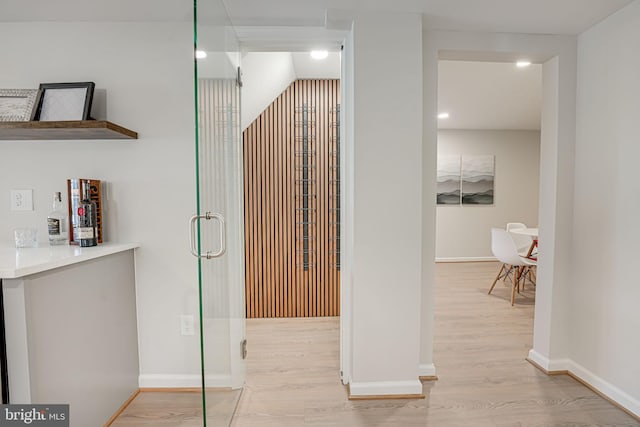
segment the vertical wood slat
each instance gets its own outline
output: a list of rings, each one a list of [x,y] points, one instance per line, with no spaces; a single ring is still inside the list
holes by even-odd
[[[265,153],[266,187],[264,206],[267,208],[262,210],[263,214],[267,217],[266,227],[267,257],[266,255],[267,263],[268,279],[265,283],[266,291],[267,313],[267,317],[274,317],[273,303],[275,298],[273,289],[275,281],[274,272],[274,244],[273,221],[274,210],[272,193],[274,189],[273,181],[274,173],[272,160],[273,152],[273,139],[272,132],[274,123],[272,115],[274,106],[270,105],[267,110],[267,116],[265,122]]]
[[[287,310],[285,314],[295,313],[295,302],[296,294],[293,287],[294,279],[294,274],[293,261],[289,242],[291,241],[293,235],[291,229],[293,221],[290,215],[284,215],[285,221],[285,238],[285,251],[287,274],[286,284],[287,290]],[[291,212],[293,207],[291,196],[293,192],[292,179],[292,164],[288,159],[292,158],[292,151],[290,143],[283,143],[285,150],[285,191],[284,195],[285,201],[285,212]],[[290,91],[286,91],[283,95],[283,100],[284,110],[283,119],[284,141],[290,141],[292,136],[291,130],[289,125],[291,113],[290,101],[291,97]]]
[[[308,317],[316,316],[315,309],[316,281],[316,274],[317,270],[315,264],[311,268],[311,263],[316,260],[315,253],[311,257],[311,251],[317,248],[316,242],[312,245],[310,240],[309,245],[309,258],[310,266],[308,270],[307,278],[308,300],[307,298]],[[313,82],[305,79],[303,82],[305,86],[304,98],[309,100],[308,106],[316,106],[313,90]],[[313,211],[314,215],[309,215],[309,220],[311,223],[309,227],[309,237],[317,237],[317,211]],[[317,201],[313,197],[316,193],[314,184],[310,183],[307,189],[312,193],[309,197],[309,205],[315,207]],[[311,140],[308,145],[309,149],[313,151],[315,147],[314,140]],[[309,158],[314,159],[314,153],[310,153]],[[316,111],[313,117],[318,117]],[[314,132],[315,128],[309,131]],[[313,166],[318,166],[315,162]],[[311,121],[311,113],[309,118]],[[318,173],[316,168],[315,172]]]
[[[301,222],[300,215],[300,198],[298,189],[301,176],[301,171],[297,161],[297,156],[299,156],[302,148],[300,138],[300,129],[295,123],[298,118],[298,108],[300,104],[300,85],[297,80],[293,85],[292,120],[289,124],[294,133],[294,138],[292,142],[294,147],[294,158],[291,159],[296,169],[294,175],[294,188],[293,195],[295,207],[295,217],[293,241],[292,241],[295,260],[294,270],[296,275],[296,280],[294,284],[297,291],[296,306],[296,316],[301,317],[305,317],[305,312],[303,302],[306,298],[303,291],[304,272],[300,267],[300,253],[298,236],[300,235],[299,224]]]
[[[333,316],[339,314],[339,272],[337,268],[335,232],[337,182],[335,171],[335,148],[336,130],[332,123],[339,100],[339,80],[298,80],[290,85],[244,132],[245,199],[246,317],[288,317]],[[303,218],[302,172],[298,156],[302,155],[302,126],[297,126],[296,120],[302,120],[302,108],[305,104],[309,107],[308,158],[311,168],[308,175],[309,209],[308,214],[309,246],[308,268],[304,269]]]
[[[274,157],[273,160],[274,170],[280,173],[274,173],[274,183],[275,189],[273,209],[275,213],[274,222],[274,258],[277,257],[275,266],[276,270],[274,289],[276,295],[275,300],[275,317],[282,317],[283,313],[282,306],[282,298],[283,300],[282,290],[283,282],[281,262],[280,258],[282,253],[281,238],[282,234],[280,224],[281,215],[277,214],[282,211],[280,204],[282,187],[281,179],[282,175],[281,160],[281,148],[280,127],[281,119],[279,113],[279,104],[280,98],[277,98],[272,105],[274,108],[274,115],[273,120],[277,125],[273,127],[274,138],[273,153]]]
[[[265,317],[266,315],[264,302],[268,300],[265,292],[264,285],[268,280],[268,276],[265,267],[267,258],[265,237],[266,227],[265,223],[266,215],[263,214],[261,208],[264,203],[263,198],[265,194],[265,181],[259,177],[260,184],[259,203],[256,208],[257,212],[261,212],[258,216],[258,224],[260,225],[258,239],[259,244],[258,259],[260,265],[261,279],[257,284],[258,290],[258,317]],[[264,139],[265,132],[264,125],[266,118],[260,117],[259,137],[256,142],[259,147],[259,152],[260,160],[258,173],[265,170],[264,153],[264,148],[265,144]]]

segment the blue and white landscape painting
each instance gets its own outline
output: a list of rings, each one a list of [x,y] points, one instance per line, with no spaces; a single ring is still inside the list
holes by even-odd
[[[437,164],[437,205],[460,205],[460,200],[461,156],[439,156]]]
[[[462,182],[461,186],[462,196],[462,204],[487,205],[492,205],[494,202],[494,155],[478,155],[474,156],[462,156]]]

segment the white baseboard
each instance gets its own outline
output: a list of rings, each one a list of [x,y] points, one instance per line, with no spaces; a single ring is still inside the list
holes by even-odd
[[[419,367],[419,376],[422,377],[436,377],[436,368],[434,364],[420,364]]]
[[[422,384],[417,378],[416,380],[404,381],[392,381],[370,382],[351,382],[349,386],[350,395],[355,397],[378,396],[409,395],[420,395],[423,393]]]
[[[153,374],[139,375],[139,388],[199,388],[202,384],[200,375],[173,375]],[[225,388],[232,387],[233,383],[230,375],[206,375],[206,386],[212,388]]]
[[[567,371],[569,370],[569,366],[570,360],[565,358],[566,359],[549,359],[531,348],[527,357],[548,372]]]
[[[569,372],[583,382],[587,384],[592,388],[613,401],[638,417],[640,417],[640,401],[612,384],[601,378],[592,372],[577,363],[573,361],[569,361]]]
[[[497,261],[496,257],[436,257],[434,262],[441,263],[452,263],[473,262],[478,262]]]
[[[625,409],[636,416],[640,418],[640,401],[597,375],[571,359],[549,359],[532,349],[529,352],[529,359],[550,373],[566,371],[572,376]]]

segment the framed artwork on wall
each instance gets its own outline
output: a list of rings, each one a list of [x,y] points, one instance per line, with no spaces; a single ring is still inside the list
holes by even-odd
[[[494,205],[494,176],[495,156],[491,155],[470,155],[468,156],[462,156],[461,177],[461,199],[463,205]]]
[[[461,178],[461,156],[457,155],[451,155],[447,156],[439,156],[437,162],[437,205],[461,205],[461,200],[460,182]]]

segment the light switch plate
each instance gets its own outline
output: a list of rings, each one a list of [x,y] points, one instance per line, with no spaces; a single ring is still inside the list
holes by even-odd
[[[11,204],[11,211],[33,211],[33,189],[23,189],[21,190],[10,190]]]

